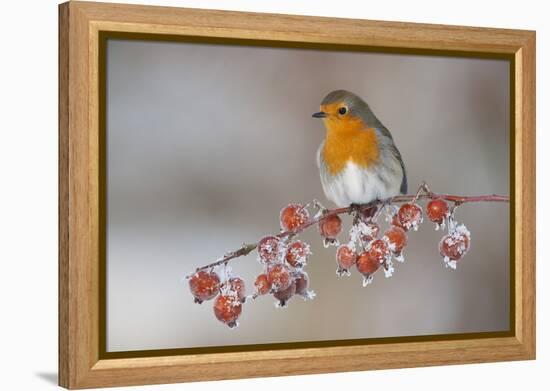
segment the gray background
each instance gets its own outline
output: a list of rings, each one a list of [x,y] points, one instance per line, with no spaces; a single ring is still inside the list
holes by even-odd
[[[107,127],[108,213],[107,262],[107,351],[189,347],[508,330],[509,306],[509,212],[507,204],[479,204],[460,207],[457,216],[472,231],[472,248],[456,272],[445,268],[436,249],[441,236],[427,220],[419,231],[411,234],[405,261],[390,280],[377,273],[373,285],[362,289],[360,276],[355,272],[350,279],[335,277],[334,248],[324,249],[314,228],[303,235],[315,252],[307,268],[317,298],[313,301],[292,300],[287,309],[275,309],[268,296],[244,305],[240,328],[231,330],[215,320],[210,303],[195,305],[183,277],[196,267],[214,260],[228,250],[278,230],[278,210],[289,201],[306,202],[315,197],[332,206],[323,196],[314,157],[325,132],[321,122],[310,117],[325,94],[335,89],[350,89],[367,100],[377,115],[392,132],[407,166],[411,191],[424,179],[437,191],[462,194],[509,193],[509,92],[508,63],[504,61],[377,54],[133,41],[110,41],[108,45]],[[253,254],[232,263],[234,271],[251,284],[260,267]]]

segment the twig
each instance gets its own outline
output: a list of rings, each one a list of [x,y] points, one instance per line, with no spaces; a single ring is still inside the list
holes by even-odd
[[[416,194],[410,195],[401,195],[383,200],[376,200],[366,204],[360,205],[353,205],[348,207],[333,209],[332,210],[326,209],[323,213],[311,218],[294,230],[284,231],[276,235],[280,239],[290,239],[299,233],[310,227],[331,216],[343,214],[348,214],[352,212],[361,212],[374,206],[398,203],[415,202],[421,199],[433,199],[440,198],[458,205],[466,203],[479,202],[509,202],[509,197],[495,194],[490,195],[470,196],[465,196],[445,194],[440,194],[432,192],[426,183],[422,183]],[[254,243],[244,244],[239,248],[233,251],[227,253],[221,258],[212,263],[203,266],[196,269],[194,273],[203,270],[210,269],[223,264],[227,264],[230,260],[247,255],[257,248],[258,242]],[[313,201],[314,204],[318,201]]]

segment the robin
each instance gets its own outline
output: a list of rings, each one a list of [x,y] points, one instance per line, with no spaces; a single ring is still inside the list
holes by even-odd
[[[375,200],[381,200],[407,192],[407,177],[404,163],[390,132],[373,113],[367,103],[353,93],[343,90],[337,90],[330,93],[322,100],[319,112],[313,114],[313,117],[322,119],[326,129],[326,137],[318,149],[317,160],[322,186],[326,197],[340,207],[368,203]]]

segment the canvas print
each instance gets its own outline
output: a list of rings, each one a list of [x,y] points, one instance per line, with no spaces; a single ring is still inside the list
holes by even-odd
[[[339,342],[422,336],[469,335],[511,330],[510,171],[510,65],[509,60],[459,57],[196,42],[168,42],[115,38],[107,40],[106,57],[106,224],[106,352],[120,352],[211,347],[266,346],[288,343]]]

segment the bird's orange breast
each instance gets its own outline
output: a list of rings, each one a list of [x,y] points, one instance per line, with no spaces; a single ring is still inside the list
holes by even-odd
[[[362,121],[358,118],[351,117],[345,119],[337,118],[333,119],[328,117],[325,121],[325,125],[327,129],[327,134],[322,152],[322,157],[328,170],[331,175],[336,175],[342,171],[350,161],[361,167],[367,168],[378,161],[380,153],[375,129],[366,127]]]

